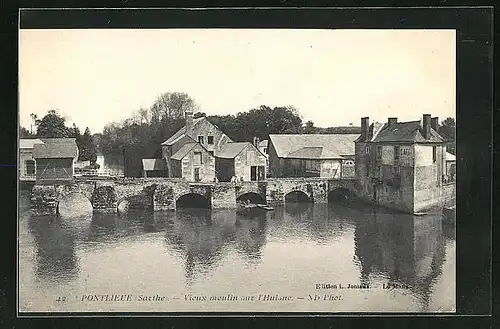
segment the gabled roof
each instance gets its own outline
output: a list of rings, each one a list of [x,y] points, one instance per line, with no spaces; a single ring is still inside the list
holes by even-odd
[[[180,129],[169,138],[160,145],[172,145],[186,134],[186,127],[184,126]],[[193,127],[201,121],[206,119],[205,117],[201,117],[199,118],[193,119]]]
[[[143,169],[143,170],[147,171],[164,170],[166,169],[166,164],[164,160],[165,159],[142,159]]]
[[[455,155],[452,154],[448,152],[446,152],[446,161],[456,161],[456,159]]]
[[[390,126],[389,127],[386,123],[377,136],[372,139],[372,141],[377,142],[410,142],[414,143],[425,142],[430,142],[443,143],[444,140],[434,129],[430,128],[431,132],[431,135],[429,139],[425,139],[421,131],[421,125],[420,121],[411,121],[409,122],[399,122],[395,123]]]
[[[232,143],[227,143],[222,146],[219,152],[217,152],[216,156],[220,158],[223,158],[230,159],[234,158],[248,146],[253,144],[249,142],[230,142]]]
[[[39,139],[20,139],[20,141],[19,145],[20,149],[31,149],[33,148],[35,144],[43,144],[43,141]]]
[[[52,138],[50,139],[41,139],[45,144],[35,144],[33,148],[33,158],[74,158],[78,156],[78,149],[75,138]]]
[[[171,156],[171,159],[178,160],[180,160],[186,156],[192,148],[198,144],[199,143],[187,143],[178,150],[175,154]]]
[[[278,157],[289,158],[300,156],[302,158],[305,156],[316,159],[341,159],[346,155],[354,155],[355,151],[355,146],[354,142],[359,136],[359,134],[301,134],[297,135],[289,134],[283,134],[281,135],[270,135],[269,137],[276,151]],[[318,148],[321,148],[321,153],[318,157],[319,153]]]

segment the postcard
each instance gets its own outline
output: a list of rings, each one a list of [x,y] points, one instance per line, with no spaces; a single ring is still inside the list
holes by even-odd
[[[295,312],[456,313],[456,245],[455,232],[456,152],[455,138],[456,96],[456,31],[431,29],[394,30],[384,29],[93,29],[19,29],[19,126],[18,312],[183,312]]]

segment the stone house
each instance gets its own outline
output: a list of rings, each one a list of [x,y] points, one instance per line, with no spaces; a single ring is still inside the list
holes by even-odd
[[[213,182],[215,179],[215,157],[199,143],[192,142],[185,144],[174,154],[170,157],[171,164],[170,177],[183,178],[189,181],[202,182]]]
[[[36,184],[70,183],[73,181],[74,171],[74,166],[78,158],[79,153],[75,138],[51,138],[49,139],[42,139],[43,144],[34,144],[33,151],[33,158],[35,159],[36,167]]]
[[[367,117],[361,119],[361,134],[355,144],[355,158],[356,181],[359,195],[364,199],[401,211],[415,213],[437,206],[445,200],[453,188],[445,188],[443,184],[446,180],[446,144],[443,138],[437,132],[438,118],[433,118],[428,114],[424,114],[422,121],[398,122],[396,118],[389,118],[386,124],[376,123],[370,125]]]
[[[355,151],[354,142],[359,136],[359,134],[307,134],[295,135],[289,134],[277,135],[271,134],[269,138],[268,150],[269,154],[269,175],[276,178],[283,177],[314,177],[337,178],[345,178],[354,177],[354,169]]]
[[[215,167],[218,180],[228,182],[234,176],[239,180],[243,179],[243,181],[256,181],[265,179],[266,157],[255,145],[249,142],[240,142],[238,143],[226,143],[217,154]]]
[[[19,177],[20,181],[35,181],[36,173],[36,162],[33,156],[33,149],[35,144],[43,144],[43,141],[39,139],[20,139],[19,148]]]
[[[172,173],[172,156],[178,152],[183,146],[189,143],[198,143],[209,153],[213,156],[216,156],[225,143],[233,142],[230,138],[216,126],[211,123],[204,117],[194,119],[192,111],[185,111],[185,126],[180,129],[173,135],[160,145],[162,145],[162,156],[166,163],[167,170],[169,173],[169,177],[172,177],[170,173]]]

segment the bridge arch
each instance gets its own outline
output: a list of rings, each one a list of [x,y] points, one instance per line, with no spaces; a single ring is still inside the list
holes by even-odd
[[[180,195],[176,200],[176,209],[181,208],[198,208],[209,209],[211,208],[210,204],[210,200],[207,199],[204,195],[196,193],[191,192]]]
[[[313,199],[307,194],[303,191],[299,190],[295,190],[288,192],[285,196],[285,203],[312,203]]]
[[[350,189],[346,187],[337,187],[339,188],[335,188],[328,193],[328,203],[341,203],[341,204],[354,202],[355,201],[357,197],[355,193]]]
[[[88,198],[88,196],[80,191],[70,191],[69,193],[65,193],[59,196],[56,207],[56,213],[64,217],[69,216],[81,216],[93,213],[93,207],[92,200]]]
[[[238,202],[244,202],[248,200],[252,203],[257,204],[265,204],[266,202],[266,198],[261,195],[261,194],[253,192],[247,192],[245,193],[240,195],[236,200]]]

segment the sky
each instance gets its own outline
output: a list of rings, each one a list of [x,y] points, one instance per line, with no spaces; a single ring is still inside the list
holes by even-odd
[[[88,126],[92,133],[100,132],[107,123],[123,120],[141,107],[150,107],[160,94],[166,92],[187,92],[199,105],[202,112],[212,115],[236,114],[262,105],[275,106],[292,105],[300,111],[304,122],[311,120],[319,127],[360,125],[360,117],[368,116],[373,121],[385,122],[388,117],[398,117],[398,121],[419,120],[425,112],[442,119],[455,116],[456,54],[454,30],[308,30],[274,29],[69,29],[65,30],[20,30],[19,69],[19,112],[21,125],[29,129],[31,123],[30,112],[42,117],[50,109],[56,109],[67,118],[68,126],[75,122],[81,130]]]

